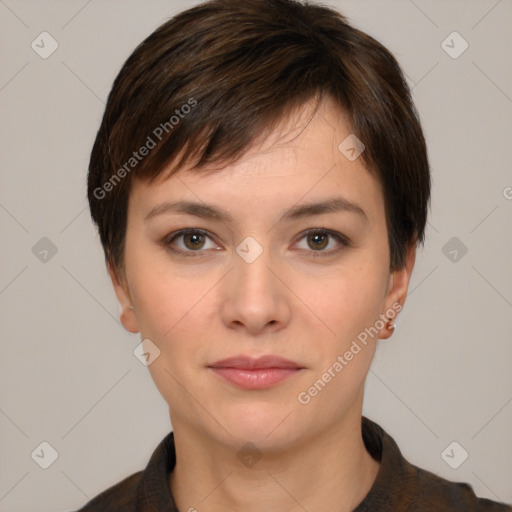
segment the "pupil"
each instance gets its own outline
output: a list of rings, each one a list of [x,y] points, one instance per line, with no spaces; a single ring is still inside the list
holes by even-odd
[[[323,234],[317,234],[319,233],[308,236],[308,240],[313,243],[315,249],[322,249],[326,247],[327,243],[327,235]]]
[[[202,246],[202,235],[198,234],[188,234],[190,235],[186,235],[185,240],[186,245],[190,248],[197,248]]]

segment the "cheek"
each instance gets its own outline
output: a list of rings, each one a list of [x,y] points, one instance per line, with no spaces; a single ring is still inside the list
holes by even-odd
[[[305,391],[317,392],[316,383],[323,389],[315,399],[316,406],[326,414],[335,414],[332,410],[333,404],[338,404],[340,411],[352,401],[362,387],[374,356],[378,337],[372,329],[379,317],[384,297],[384,275],[376,262],[369,262],[356,265],[348,265],[331,274],[328,279],[319,280],[316,287],[303,288],[308,291],[306,303],[315,315],[308,314],[307,325],[303,326],[309,334],[309,350],[314,362],[314,374]],[[312,322],[317,324],[324,334],[313,337]],[[323,387],[322,383],[330,383]]]
[[[208,286],[208,282],[195,280],[185,280],[178,277],[174,278],[149,274],[139,287],[137,296],[139,305],[137,313],[142,334],[148,337],[153,336],[165,343],[179,335],[180,337],[188,332],[190,337],[193,333],[190,330],[199,330],[205,320],[204,315],[199,315],[209,298],[205,294],[211,286]]]
[[[212,330],[218,323],[218,305],[212,303],[215,297],[215,285],[218,280],[218,276],[203,274],[200,279],[176,274],[167,267],[164,272],[156,266],[148,266],[151,270],[139,273],[135,283],[137,302],[137,317],[142,339],[149,338],[156,344],[160,351],[160,356],[148,368],[157,387],[170,404],[183,398],[181,385],[187,384],[187,388],[197,380],[197,373],[208,361],[209,353],[212,346]]]
[[[138,302],[137,315],[142,339],[149,338],[156,344],[160,351],[160,355],[148,368],[152,378],[160,392],[169,404],[176,404],[188,399],[187,390],[193,391],[191,384],[197,381],[197,374],[205,360],[205,348],[209,343],[208,337],[211,330],[212,320],[205,308],[210,304],[211,296],[204,294],[213,286],[205,280],[186,279],[175,276],[165,275],[153,270],[144,276],[141,274],[137,282],[137,294]]]
[[[379,272],[378,267],[363,264],[353,265],[347,264],[321,278],[314,281],[315,285],[311,286],[311,280],[301,280],[297,295],[304,298],[304,302],[307,306],[308,316],[319,324],[326,336],[321,339],[331,339],[337,345],[346,345],[368,326],[374,324],[379,315],[384,298],[384,291],[385,279]]]
[[[180,272],[178,267],[170,264],[169,258],[164,252],[140,243],[137,247],[132,247],[128,261],[130,273],[129,278],[134,299],[137,318],[142,336],[164,340],[172,335],[178,329],[184,329],[189,323],[194,310],[208,291],[215,283],[214,276],[205,273],[191,272],[189,268]]]

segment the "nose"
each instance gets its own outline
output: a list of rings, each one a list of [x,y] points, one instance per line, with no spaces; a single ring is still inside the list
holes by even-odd
[[[263,250],[262,254],[254,261],[249,263],[236,254],[233,261],[234,267],[223,281],[221,316],[224,323],[228,328],[243,331],[253,337],[265,333],[273,333],[285,328],[289,323],[291,316],[289,292],[279,277],[279,271],[275,264],[273,265],[268,251]]]

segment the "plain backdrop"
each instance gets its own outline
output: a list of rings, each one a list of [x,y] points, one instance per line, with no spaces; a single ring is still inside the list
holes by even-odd
[[[152,383],[147,369],[132,354],[140,336],[127,333],[118,323],[118,306],[104,266],[102,249],[87,210],[86,175],[90,151],[114,77],[135,46],[172,15],[193,5],[196,1],[89,0],[45,1],[0,0],[0,231],[0,330],[1,338],[0,379],[0,512],[61,511],[76,509],[98,493],[144,467],[157,444],[171,428],[167,406]],[[437,1],[431,0],[333,0],[326,2],[343,12],[353,24],[375,37],[394,53],[407,75],[426,135],[433,174],[432,207],[424,250],[419,251],[407,301],[391,340],[381,341],[367,381],[364,413],[393,435],[407,460],[446,478],[470,483],[480,496],[512,503],[512,271],[511,214],[512,206],[511,141],[512,81],[511,36],[512,2],[508,0]],[[445,451],[455,440],[451,465],[469,457],[455,469],[448,465]],[[46,469],[41,468],[42,454],[56,460]]]

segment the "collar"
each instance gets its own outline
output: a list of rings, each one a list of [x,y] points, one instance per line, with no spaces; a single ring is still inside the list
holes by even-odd
[[[171,512],[179,512],[170,491],[169,484],[169,476],[176,464],[176,456],[174,440],[174,433],[170,432],[157,447],[153,453],[146,468],[141,476],[138,493],[138,511],[143,512],[160,512],[164,510]],[[364,512],[368,510],[374,510],[372,503],[382,503],[399,474],[403,469],[404,460],[394,440],[377,424],[363,416],[362,421],[362,436],[366,447],[371,456],[382,464],[380,468],[373,486],[361,504],[353,512]]]
[[[512,512],[512,506],[477,497],[469,484],[452,482],[409,463],[402,455],[395,441],[377,424],[363,416],[361,425],[363,440],[367,450],[374,459],[380,462],[380,468],[372,487],[366,496],[353,512],[406,512],[432,510],[439,512]],[[179,512],[170,491],[169,484],[169,476],[176,464],[174,435],[171,431],[156,448],[145,470],[139,473],[135,486],[136,512]],[[132,511],[132,508],[119,507],[115,510]]]

